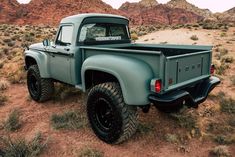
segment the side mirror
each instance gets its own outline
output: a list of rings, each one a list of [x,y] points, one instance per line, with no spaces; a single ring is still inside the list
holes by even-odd
[[[43,46],[47,47],[52,45],[51,44],[51,43],[49,39],[45,39],[44,41],[43,39]]]

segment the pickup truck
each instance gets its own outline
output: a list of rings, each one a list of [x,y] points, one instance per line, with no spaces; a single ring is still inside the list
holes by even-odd
[[[121,143],[131,137],[135,132],[138,126],[137,119],[137,109],[142,108],[144,112],[148,112],[150,105],[170,108],[175,106],[184,104],[190,107],[196,107],[205,100],[210,92],[221,81],[216,77],[212,76],[214,69],[211,65],[212,55],[212,46],[207,46],[140,44],[132,42],[129,27],[129,20],[121,16],[106,14],[79,14],[62,19],[54,43],[47,39],[40,43],[34,44],[28,47],[25,51],[25,68],[27,71],[27,80],[28,90],[32,99],[38,102],[43,102],[49,100],[53,94],[55,81],[71,85],[85,92],[88,92],[87,105],[87,113],[89,121],[94,132],[99,138],[107,143],[115,144]]]

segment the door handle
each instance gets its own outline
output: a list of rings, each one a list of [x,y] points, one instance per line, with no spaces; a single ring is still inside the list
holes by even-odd
[[[69,51],[71,49],[68,48],[64,48],[65,51]]]

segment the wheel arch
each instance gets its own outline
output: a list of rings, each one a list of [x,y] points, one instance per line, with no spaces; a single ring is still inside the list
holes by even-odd
[[[40,72],[40,76],[43,78],[50,78],[48,67],[48,58],[46,54],[40,53],[33,51],[29,51],[31,50],[27,51],[26,50],[25,57],[25,65],[27,70],[31,65],[36,65],[34,64],[38,65],[39,70]]]
[[[85,91],[92,86],[87,86],[86,82],[87,82],[88,77],[87,72],[92,71],[94,71],[104,73],[108,75],[106,76],[111,76],[111,80],[112,82],[117,82],[120,84],[121,89],[125,103],[129,105],[145,105],[149,104],[148,96],[150,93],[150,82],[153,77],[153,73],[149,65],[137,59],[122,56],[102,55],[97,55],[95,56],[90,57],[83,63],[82,70],[82,77],[83,91]],[[109,80],[102,80],[104,81],[99,83],[110,82],[110,80]]]

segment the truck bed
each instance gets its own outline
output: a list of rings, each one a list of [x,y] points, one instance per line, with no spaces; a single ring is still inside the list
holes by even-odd
[[[189,45],[191,46],[181,45],[167,45],[145,44],[122,44],[118,45],[117,44],[113,45],[102,45],[102,47],[98,46],[82,47],[83,50],[84,60],[90,56],[98,54],[121,55],[135,58],[141,60],[147,64],[151,67],[155,78],[160,78],[162,81],[164,89],[162,92],[162,94],[171,90],[183,88],[188,85],[196,83],[205,79],[210,76],[211,54],[212,46],[197,46]]]

